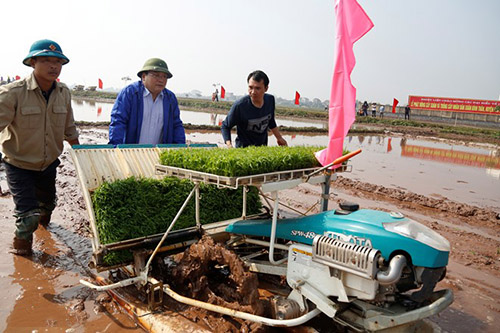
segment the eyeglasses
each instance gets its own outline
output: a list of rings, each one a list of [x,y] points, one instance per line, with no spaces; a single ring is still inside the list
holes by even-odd
[[[156,79],[161,80],[159,79],[163,80],[167,80],[168,79],[168,75],[163,73],[153,72],[148,72],[148,76],[149,75],[155,78]]]

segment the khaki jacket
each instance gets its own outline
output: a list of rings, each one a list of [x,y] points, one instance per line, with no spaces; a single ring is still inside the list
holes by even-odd
[[[0,144],[6,162],[22,169],[41,171],[47,168],[63,152],[63,140],[74,140],[78,138],[78,133],[74,121],[70,91],[66,85],[56,82],[56,88],[52,91],[47,104],[32,72],[30,76],[7,85],[0,86]]]

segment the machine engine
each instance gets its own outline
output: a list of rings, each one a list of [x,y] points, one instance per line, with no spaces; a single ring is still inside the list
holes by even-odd
[[[413,267],[403,254],[397,254],[388,261],[383,258],[379,250],[324,236],[319,235],[314,238],[312,246],[300,244],[293,244],[290,248],[288,256],[287,282],[294,289],[300,290],[303,295],[315,301],[316,305],[325,313],[335,314],[330,297],[334,298],[339,302],[350,302],[356,299],[377,303],[394,302],[400,293],[423,286],[422,289],[407,297],[416,302],[421,302],[431,295],[437,282],[444,276],[444,268],[433,268]],[[315,294],[315,290],[322,291]]]

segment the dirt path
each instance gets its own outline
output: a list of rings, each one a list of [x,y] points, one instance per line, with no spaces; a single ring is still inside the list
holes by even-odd
[[[0,314],[0,331],[9,332],[45,331],[50,332],[108,332],[141,331],[127,316],[117,311],[106,295],[92,292],[80,285],[78,280],[88,275],[87,266],[91,251],[86,210],[71,160],[66,151],[61,158],[62,162],[57,180],[59,201],[52,223],[47,230],[40,229],[35,232],[35,254],[30,258],[17,257],[6,253],[11,243],[14,227],[12,216],[13,204],[9,194],[0,197],[0,252],[0,296],[2,303]],[[500,322],[500,221],[497,213],[464,204],[429,198],[405,191],[350,180],[347,173],[333,185],[331,208],[336,207],[336,202],[343,200],[358,202],[361,207],[391,211],[398,211],[436,230],[447,238],[453,247],[447,277],[438,285],[443,288],[451,288],[456,296],[453,305],[441,314],[432,318],[445,332],[497,332],[496,324]],[[297,190],[285,192],[284,198],[292,207],[307,208],[318,200],[318,187],[303,185]],[[106,143],[107,131],[83,129],[81,135],[81,142],[87,144]],[[7,189],[1,181],[4,193]]]

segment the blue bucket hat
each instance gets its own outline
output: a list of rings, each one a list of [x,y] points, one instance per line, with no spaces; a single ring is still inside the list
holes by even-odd
[[[62,53],[62,49],[60,48],[59,44],[51,40],[45,39],[44,40],[40,40],[33,43],[28,54],[22,62],[27,66],[31,66],[30,61],[31,58],[41,56],[52,57],[56,57],[64,60],[63,65],[68,63],[69,59]]]

